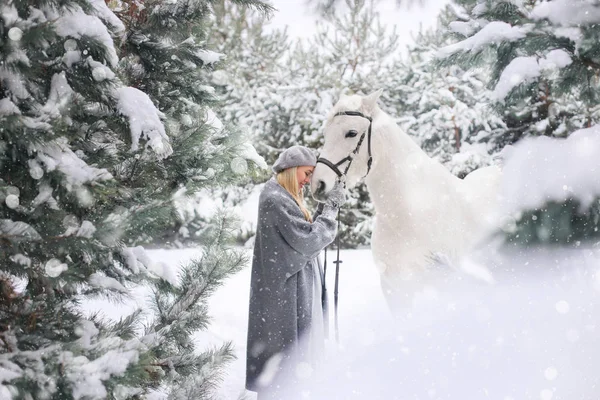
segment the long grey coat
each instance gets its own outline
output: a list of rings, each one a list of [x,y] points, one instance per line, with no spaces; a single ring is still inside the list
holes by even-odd
[[[290,356],[303,357],[307,352],[305,341],[300,340],[311,328],[312,302],[321,300],[313,298],[313,270],[316,266],[318,254],[335,239],[336,231],[336,208],[326,205],[321,214],[311,223],[307,221],[294,199],[273,177],[265,185],[259,199],[258,219],[252,266],[247,351],[246,388],[253,391],[261,391],[267,388],[271,379],[261,375],[268,360],[272,358],[285,362]],[[273,375],[271,367],[265,375]],[[285,364],[279,363],[279,368]]]

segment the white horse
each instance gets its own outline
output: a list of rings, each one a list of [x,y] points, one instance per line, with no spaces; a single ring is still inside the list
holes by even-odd
[[[353,188],[363,176],[375,208],[375,220],[371,243],[374,261],[380,273],[382,288],[391,309],[407,304],[435,278],[436,273],[430,267],[434,258],[441,256],[450,261],[458,261],[496,222],[494,212],[501,169],[495,166],[478,169],[462,180],[452,174],[440,163],[432,159],[384,112],[378,107],[377,101],[383,90],[379,90],[367,96],[343,95],[328,116],[324,131],[324,145],[320,153],[320,160],[313,174],[311,189],[315,198],[322,198],[333,186],[339,175],[345,175],[347,188]]]

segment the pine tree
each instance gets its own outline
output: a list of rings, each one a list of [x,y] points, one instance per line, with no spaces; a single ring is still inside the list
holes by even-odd
[[[456,175],[463,176],[475,169],[491,164],[494,154],[503,148],[496,140],[505,130],[505,124],[490,106],[490,91],[484,87],[488,77],[485,71],[477,68],[465,69],[453,64],[445,68],[435,63],[435,55],[448,41],[443,27],[449,12],[443,10],[438,20],[438,28],[418,33],[413,44],[409,45],[406,58],[396,65],[390,77],[392,83],[386,100],[395,108],[394,114],[398,116],[399,123],[408,134],[412,136],[429,155],[444,164]]]
[[[161,218],[154,213],[151,225],[146,220],[144,230],[156,242],[158,232],[177,235],[163,238],[163,242],[190,243],[197,242],[206,226],[206,217],[188,206],[196,192],[205,197],[208,190],[215,191],[229,186],[251,170],[254,163],[264,166],[263,162],[249,143],[250,137],[241,135],[238,128],[223,124],[211,107],[217,104],[218,98],[214,87],[210,86],[210,75],[224,55],[206,48],[209,37],[215,35],[218,31],[209,17],[220,5],[204,0],[176,2],[169,6],[157,1],[155,8],[147,4],[141,9],[136,8],[136,2],[124,3],[125,7],[120,13],[128,28],[127,38],[122,47],[123,54],[121,64],[131,85],[147,93],[165,115],[167,132],[174,138],[175,156],[168,159],[166,169],[173,172],[171,183],[178,191],[179,207],[174,203],[169,211],[165,210]],[[231,2],[247,8],[252,6],[262,13],[271,9],[260,0],[239,0]],[[249,166],[246,159],[253,160]]]
[[[595,188],[595,180],[585,168],[569,166],[560,162],[566,158],[572,157],[574,164],[593,165],[589,152],[597,148],[597,124],[600,117],[598,104],[600,43],[597,39],[600,32],[600,3],[596,0],[508,1],[456,0],[455,20],[447,25],[459,41],[439,51],[444,64],[483,65],[491,70],[489,85],[493,92],[493,99],[507,126],[501,142],[507,145],[525,137],[548,136],[562,138],[551,141],[544,137],[527,140],[508,153],[507,176],[506,181],[513,183],[513,194],[507,196],[509,200],[518,203],[513,209],[514,222],[506,227],[503,234],[509,242],[524,244],[578,244],[587,240],[598,240],[600,194]],[[524,199],[538,199],[534,203]],[[581,172],[574,176],[573,170]]]
[[[267,31],[268,20],[265,16],[245,7],[221,0],[214,3],[215,15],[213,25],[216,32],[210,39],[210,43],[218,51],[228,55],[221,68],[212,73],[212,82],[216,87],[217,92],[223,99],[223,106],[219,111],[225,123],[234,124],[255,140],[262,131],[269,130],[271,108],[278,103],[270,99],[277,95],[279,86],[285,85],[286,73],[283,63],[291,43],[286,31],[282,30]],[[261,150],[262,143],[258,140],[257,147]]]
[[[210,1],[156,2],[116,4],[122,21],[101,1],[74,0],[26,2],[3,0],[0,27],[0,172],[0,213],[0,366],[4,372],[0,392],[1,398],[122,399],[142,398],[154,391],[177,398],[208,398],[217,381],[221,366],[232,357],[231,344],[203,352],[196,352],[190,334],[208,325],[206,299],[226,277],[246,264],[243,255],[228,247],[231,231],[231,218],[219,215],[202,230],[203,257],[183,267],[178,280],[175,271],[152,261],[141,247],[125,246],[156,239],[172,228],[175,210],[172,199],[175,193],[231,183],[248,166],[245,159],[255,157],[251,150],[218,126],[208,107],[215,103],[201,71],[214,63],[216,56],[202,47]],[[117,322],[85,312],[81,306],[91,298],[127,299],[133,286],[149,284],[155,293],[150,315],[142,316],[140,310]],[[266,11],[270,8],[259,1],[247,1]]]
[[[598,46],[598,26],[595,22],[599,4],[594,0],[577,0],[573,3],[565,0],[541,1],[521,1],[457,0],[455,10],[456,20],[447,25],[458,42],[439,50],[444,64],[456,64],[470,67],[477,65],[489,68],[491,72],[489,83],[493,91],[493,97],[508,128],[504,135],[504,144],[511,144],[523,136],[549,135],[564,137],[574,130],[593,125],[600,116],[598,106],[598,75],[600,66],[597,62]]]
[[[597,246],[600,239],[600,189],[596,172],[600,166],[597,154],[600,147],[600,124],[574,132],[566,138],[551,139],[547,137],[528,138],[517,144],[508,154],[508,160],[505,166],[505,183],[504,191],[506,208],[510,213],[511,218],[500,233],[507,243],[523,246],[571,245],[575,247],[584,246]]]

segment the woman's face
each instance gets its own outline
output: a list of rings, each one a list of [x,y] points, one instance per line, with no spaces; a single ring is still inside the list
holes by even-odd
[[[304,185],[305,185],[309,184],[315,167],[311,166],[299,166],[296,170],[297,174],[297,178],[300,191],[303,189]]]

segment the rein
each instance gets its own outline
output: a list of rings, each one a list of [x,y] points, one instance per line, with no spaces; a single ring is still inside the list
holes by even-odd
[[[371,149],[372,123],[372,117],[364,115],[363,113],[356,111],[337,112],[334,116],[356,116],[364,118],[369,121],[369,125],[367,131],[363,132],[354,150],[347,156],[336,163],[335,164],[322,156],[317,159],[317,163],[323,163],[336,173],[339,179],[344,179],[354,159],[358,153],[366,136],[367,136],[368,154],[369,158],[367,162],[367,172],[363,178],[369,174],[373,159]],[[334,293],[334,312],[335,334],[336,341],[339,345],[338,307],[339,279],[339,265],[343,262],[340,258],[340,240],[339,233],[341,224],[340,219],[340,211],[338,208],[338,214],[337,218],[338,226],[338,235],[336,236],[337,258],[333,263],[336,267]],[[327,267],[327,253],[328,247],[325,247],[323,275],[325,278]],[[324,298],[326,291],[324,278],[322,285],[323,289],[322,294],[322,302],[325,304]],[[349,162],[342,173],[338,167],[347,162]]]

